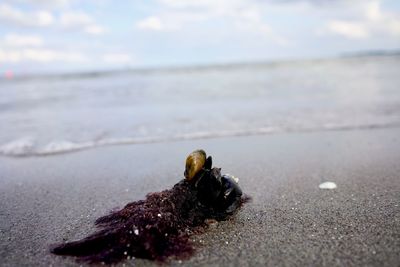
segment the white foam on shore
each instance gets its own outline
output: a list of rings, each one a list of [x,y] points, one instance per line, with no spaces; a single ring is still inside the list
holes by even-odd
[[[133,137],[109,138],[102,139],[95,141],[77,142],[73,142],[65,140],[53,141],[42,146],[36,145],[33,138],[24,138],[15,140],[0,146],[0,154],[5,156],[18,157],[41,156],[46,156],[56,154],[67,153],[97,147],[119,145],[140,144],[153,143],[168,142],[184,140],[193,140],[200,139],[217,138],[235,136],[247,136],[277,132],[276,129],[261,128],[257,130],[231,131],[205,132],[198,132],[168,136]]]
[[[41,155],[49,155],[53,154],[64,153],[74,151],[91,148],[96,146],[97,145],[93,142],[89,142],[77,143],[66,141],[60,141],[56,142],[52,142],[48,144],[42,148],[37,151],[36,150],[36,154]]]
[[[34,156],[42,156],[56,154],[71,152],[79,150],[91,148],[97,145],[93,142],[89,142],[77,143],[66,141],[54,141],[49,143],[42,147],[38,147],[35,143],[34,138],[21,138],[7,143],[0,147],[0,154],[7,156],[19,157]]]
[[[34,152],[35,146],[33,138],[28,137],[24,137],[7,143],[0,147],[0,153],[4,155],[11,156],[23,156],[30,155]]]
[[[333,182],[323,182],[325,183],[321,183],[319,186],[320,189],[326,189],[330,190],[338,188],[337,187],[337,185]]]
[[[361,129],[371,129],[382,128],[399,127],[399,124],[388,124],[384,125],[376,124],[371,125],[347,126],[341,125],[312,128],[303,128],[263,127],[255,129],[237,130],[230,131],[226,130],[222,130],[211,132],[204,131],[166,136],[133,137],[111,138],[106,138],[94,141],[90,140],[82,142],[75,142],[64,140],[53,141],[43,145],[36,144],[33,138],[27,137],[17,139],[0,146],[0,155],[15,157],[40,156],[45,156],[57,154],[66,153],[103,146],[122,145],[156,143],[189,140],[242,136],[249,136],[273,134],[277,133],[302,132],[327,131]]]

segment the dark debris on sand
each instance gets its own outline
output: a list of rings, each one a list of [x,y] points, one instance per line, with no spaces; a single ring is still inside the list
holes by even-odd
[[[185,180],[182,180],[171,189],[160,192],[148,194],[145,200],[129,203],[122,209],[100,218],[95,223],[99,230],[93,234],[81,240],[57,245],[52,248],[51,252],[55,254],[77,256],[78,260],[90,263],[116,263],[124,259],[129,259],[133,257],[149,259],[163,262],[172,257],[176,259],[185,259],[193,254],[194,248],[189,239],[190,235],[203,226],[206,219],[224,220],[234,212],[218,211],[200,204],[195,187]],[[249,199],[246,197],[240,196],[239,207]]]

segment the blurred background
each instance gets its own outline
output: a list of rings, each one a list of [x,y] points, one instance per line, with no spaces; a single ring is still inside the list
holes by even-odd
[[[6,156],[36,156],[60,153],[106,145],[156,142],[241,135],[270,134],[284,132],[386,127],[400,126],[400,2],[396,0],[207,0],[154,0],[150,1],[72,0],[8,0],[0,2],[0,153]]]

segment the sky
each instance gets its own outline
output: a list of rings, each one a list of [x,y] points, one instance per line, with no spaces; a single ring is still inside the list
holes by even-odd
[[[373,50],[395,50],[400,48],[400,1],[396,0],[150,0],[143,1],[135,0],[118,1],[105,0],[2,0],[0,4],[0,73],[12,72],[21,73],[83,71],[151,67],[202,65],[242,62],[322,58],[353,52]]]

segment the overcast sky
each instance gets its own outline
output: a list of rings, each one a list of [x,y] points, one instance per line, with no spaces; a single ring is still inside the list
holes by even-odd
[[[73,71],[151,66],[171,66],[288,59],[329,57],[347,52],[381,49],[400,49],[400,0],[191,0],[140,0],[123,1],[101,0],[2,0],[0,4],[0,73],[10,70],[21,73],[27,73],[41,71]]]

